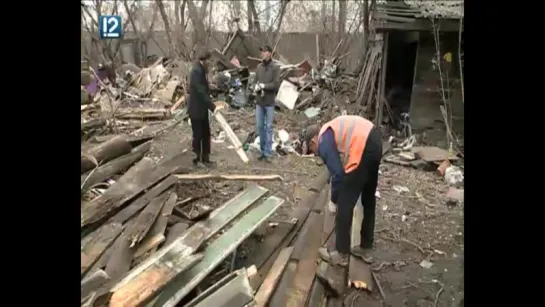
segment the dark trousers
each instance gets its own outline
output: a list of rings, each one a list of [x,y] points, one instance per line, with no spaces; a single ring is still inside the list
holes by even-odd
[[[208,159],[210,153],[211,147],[211,138],[210,127],[208,117],[201,119],[189,118],[191,119],[192,135],[192,146],[193,152],[197,155],[197,159],[202,161]]]
[[[382,156],[382,141],[378,128],[374,127],[371,131],[369,136],[358,168],[345,175],[344,183],[339,192],[339,197],[337,201],[337,209],[335,225],[336,239],[336,248],[339,253],[350,254],[351,242],[351,229],[353,214],[353,210],[361,193],[361,203],[363,207],[364,216],[361,229],[361,239],[360,246],[364,248],[371,248],[374,240],[375,214],[376,201],[375,194],[377,186],[379,167]]]

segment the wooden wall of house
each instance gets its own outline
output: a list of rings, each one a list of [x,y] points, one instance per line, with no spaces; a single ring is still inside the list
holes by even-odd
[[[437,142],[446,141],[446,132],[442,114],[441,115],[440,106],[443,102],[441,91],[441,79],[437,66],[433,62],[436,52],[436,47],[433,33],[429,32],[421,32],[415,68],[415,76],[411,101],[411,110],[410,114],[412,127],[414,132],[421,132],[425,131],[428,138],[432,141]],[[462,99],[460,78],[458,66],[458,33],[454,32],[441,33],[440,40],[440,52],[442,58],[447,52],[452,52],[452,61],[449,69],[447,64],[442,59],[443,81],[444,87],[447,95],[450,95],[450,104],[452,109],[453,119],[453,129],[456,134],[463,138],[463,133],[464,109]]]

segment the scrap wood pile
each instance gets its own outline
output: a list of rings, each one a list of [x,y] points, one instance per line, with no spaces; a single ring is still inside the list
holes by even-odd
[[[161,58],[147,68],[140,68],[132,64],[122,65],[116,72],[111,64],[103,64],[95,71],[92,67],[82,71],[81,131],[83,141],[95,136],[114,133],[129,133],[149,123],[170,119],[174,113],[183,112],[181,106],[184,101],[184,90],[189,69],[189,64],[179,60],[166,60]]]
[[[94,195],[82,200],[81,227],[82,231],[81,250],[81,292],[82,306],[141,306],[147,304],[155,306],[173,306],[186,297],[192,298],[193,290],[269,217],[285,200],[267,195],[269,190],[251,183],[240,193],[221,205],[200,205],[196,202],[208,196],[207,189],[194,181],[207,180],[280,180],[278,176],[265,177],[222,175],[190,175],[183,167],[185,159],[182,155],[157,161],[149,157],[141,158],[149,148],[146,143],[131,149],[131,144],[126,136],[116,136],[107,144],[117,144],[117,154],[110,150],[108,155],[98,155],[114,145],[101,144],[82,157],[82,172],[88,169],[88,160],[109,161],[82,175],[82,181],[92,179],[95,185],[84,184]],[[249,274],[244,269],[231,274],[234,280],[227,280],[228,284],[238,281],[236,274]],[[247,295],[251,300],[253,294],[249,286],[241,290],[241,295]],[[122,165],[128,170],[121,175],[120,168],[113,165]],[[181,192],[191,196],[180,199]],[[207,299],[201,294],[196,300]]]
[[[356,91],[361,78],[342,71],[343,61],[346,55],[334,55],[341,52],[340,47],[346,45],[339,43],[332,56],[325,58],[317,63],[308,58],[297,64],[292,64],[283,56],[277,52],[274,53],[274,61],[280,66],[281,74],[281,83],[276,97],[277,105],[286,110],[303,113],[308,120],[321,115],[327,119],[339,115],[344,111],[354,115],[358,110]],[[217,83],[222,83],[218,80],[239,81],[232,84],[241,84],[233,91],[240,92],[245,98],[244,103],[240,103],[235,94],[226,95],[226,101],[237,107],[241,107],[254,99],[253,87],[255,83],[255,70],[260,61],[259,41],[250,35],[246,35],[238,29],[230,38],[222,50],[217,49],[213,50],[212,55],[216,62],[218,69],[217,74],[210,79]],[[233,103],[229,100],[238,100]]]

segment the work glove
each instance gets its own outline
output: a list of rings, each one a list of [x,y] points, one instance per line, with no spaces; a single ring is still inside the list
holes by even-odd
[[[337,205],[331,201],[329,201],[328,205],[328,209],[331,214],[335,214],[337,210]]]
[[[259,83],[256,85],[260,88],[259,89],[263,90],[265,87],[264,83]]]

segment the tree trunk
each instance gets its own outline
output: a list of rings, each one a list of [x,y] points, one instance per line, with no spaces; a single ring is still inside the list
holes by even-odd
[[[282,0],[282,2],[279,14],[280,14],[278,22],[278,27],[277,25],[276,33],[274,37],[274,42],[277,42],[279,37],[280,37],[282,23],[285,15],[287,6],[290,1],[286,0]],[[274,49],[276,47],[275,45]]]
[[[332,14],[331,12],[332,19],[331,30],[333,34],[336,32],[336,13],[337,11],[336,6],[337,0],[333,0],[332,3]]]
[[[169,45],[169,56],[172,56],[171,57],[176,54],[176,48],[174,43],[172,39],[172,33],[168,19],[162,0],[155,0],[162,18],[163,20],[164,25]]]
[[[88,150],[86,154],[91,156],[95,158],[98,163],[107,162],[120,156],[126,154],[131,151],[132,147],[128,140],[127,135],[119,135]],[[95,166],[93,162],[83,155],[81,158],[81,172],[82,174],[94,168]]]
[[[187,5],[189,13],[189,17],[191,21],[194,28],[194,43],[197,50],[204,47],[206,44],[206,32],[204,24],[204,14],[209,1],[207,0],[202,1],[202,4],[199,11],[192,0],[187,0]]]
[[[252,9],[251,9],[253,4],[252,0],[247,0],[247,15],[248,31],[250,34],[253,33],[254,24],[253,23],[253,18]]]
[[[347,7],[347,2],[345,1],[339,1],[338,25],[338,29],[339,41],[345,33],[346,19],[347,11],[346,13]]]

